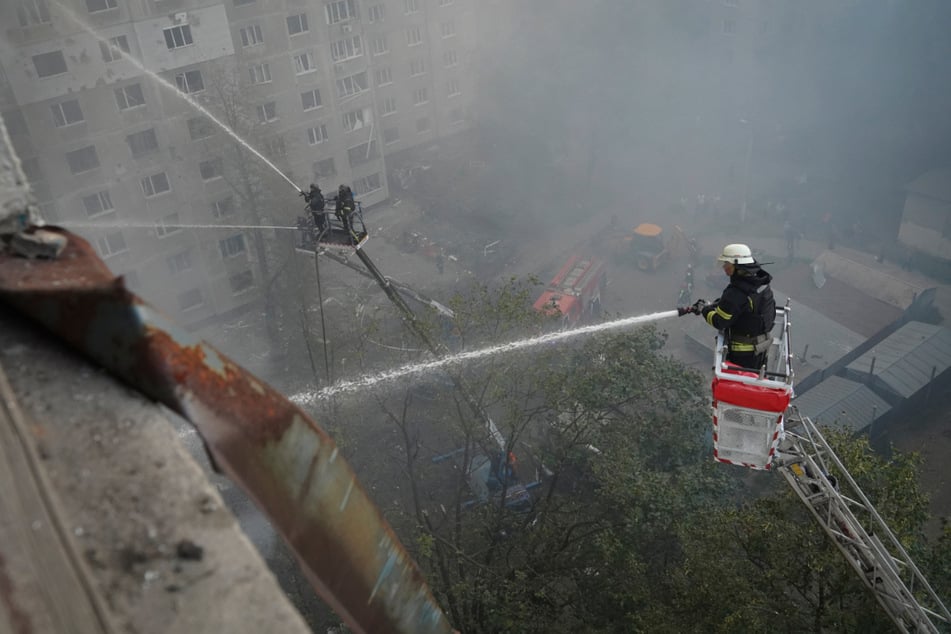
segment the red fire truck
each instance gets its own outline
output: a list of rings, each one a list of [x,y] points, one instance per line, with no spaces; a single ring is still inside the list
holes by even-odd
[[[573,254],[558,272],[544,291],[534,304],[534,310],[550,315],[562,315],[562,328],[573,328],[601,314],[601,295],[606,285],[606,273],[604,263],[596,258]]]

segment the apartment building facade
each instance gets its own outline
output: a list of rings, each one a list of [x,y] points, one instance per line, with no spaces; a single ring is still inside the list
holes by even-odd
[[[194,106],[235,129],[263,158],[247,157],[256,172],[271,172],[264,159],[300,187],[316,181],[325,191],[348,182],[366,208],[388,198],[386,155],[466,130],[474,89],[470,64],[475,38],[472,0],[143,0],[15,0],[0,7],[4,36],[0,41],[0,110],[45,217],[50,222],[82,222],[104,226],[79,228],[115,273],[185,324],[197,328],[259,304],[262,296],[261,261],[267,251],[254,248],[249,224],[291,224],[299,209],[251,209],[233,159],[236,140]],[[274,180],[294,194],[289,182]]]

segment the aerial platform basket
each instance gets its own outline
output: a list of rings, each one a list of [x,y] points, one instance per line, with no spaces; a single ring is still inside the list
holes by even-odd
[[[346,223],[331,211],[320,212],[324,220],[324,227],[322,231],[318,229],[313,217],[313,213],[308,211],[306,215],[298,217],[297,227],[298,231],[296,250],[312,253],[320,246],[347,250],[360,249],[368,239],[368,235],[363,218],[362,205],[357,201],[356,208]],[[328,199],[328,203],[334,202],[334,199]]]
[[[793,395],[793,377],[789,347],[789,303],[777,311],[777,322],[782,328],[774,337],[768,354],[773,370],[742,368],[726,360],[726,347],[723,335],[718,333],[715,354],[714,378],[712,382],[714,458],[718,461],[761,470],[770,469],[777,448],[783,436],[784,414]]]

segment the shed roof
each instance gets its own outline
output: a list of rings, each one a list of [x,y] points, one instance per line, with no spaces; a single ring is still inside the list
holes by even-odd
[[[876,384],[891,393],[903,398],[910,398],[931,381],[933,371],[936,378],[951,366],[951,331],[939,326],[913,321],[905,324],[895,332],[847,366],[845,375],[849,378],[860,379],[873,374]]]
[[[929,171],[921,175],[906,186],[907,191],[919,194],[944,201],[951,202],[951,166],[942,168]]]
[[[813,387],[795,398],[792,404],[796,406],[800,413],[811,418],[813,422],[820,423],[857,432],[867,427],[891,409],[890,405],[863,384],[838,376],[833,375]]]

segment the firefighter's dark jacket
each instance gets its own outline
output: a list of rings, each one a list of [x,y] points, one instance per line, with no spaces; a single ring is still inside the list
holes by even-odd
[[[773,277],[756,263],[746,265],[737,265],[728,285],[719,299],[703,308],[702,315],[708,324],[721,331],[727,331],[731,337],[755,337],[763,334],[763,322],[755,312],[753,296],[762,286],[770,283]]]

